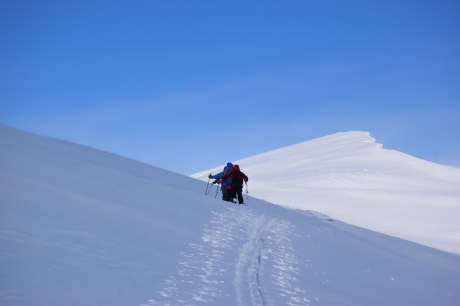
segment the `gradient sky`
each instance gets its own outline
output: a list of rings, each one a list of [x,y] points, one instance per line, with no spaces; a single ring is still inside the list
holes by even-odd
[[[0,0],[0,122],[41,135],[63,139],[112,152],[186,175],[246,157],[338,132],[367,131],[385,148],[397,150],[428,161],[460,167],[460,2],[439,0],[355,1],[338,0],[236,1],[163,1],[157,0],[97,1]]]

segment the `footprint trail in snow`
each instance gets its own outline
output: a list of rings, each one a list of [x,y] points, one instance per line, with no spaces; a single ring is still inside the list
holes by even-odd
[[[289,238],[296,234],[294,225],[287,221],[263,215],[257,215],[250,209],[243,210],[238,207],[219,213],[213,212],[213,217],[210,224],[206,225],[202,236],[203,244],[187,244],[187,252],[182,252],[177,272],[166,279],[164,283],[164,288],[158,292],[156,297],[148,301],[144,306],[160,305],[198,305],[204,303],[227,305],[307,305],[310,301],[305,297],[306,291],[300,287],[296,276],[300,273],[301,263],[295,254],[294,247]],[[223,281],[233,279],[233,283]]]

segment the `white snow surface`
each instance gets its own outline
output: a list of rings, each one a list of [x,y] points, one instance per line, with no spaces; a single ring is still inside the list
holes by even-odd
[[[397,151],[383,149],[368,132],[344,132],[316,139],[240,160],[235,162],[249,178],[248,190],[252,196],[277,204],[295,209],[316,211],[348,223],[450,252],[460,255],[460,169],[441,165],[422,160]],[[223,165],[191,176],[207,181],[210,172],[215,173],[222,171]]]
[[[232,204],[214,197],[215,186],[210,196],[204,195],[207,183],[108,153],[59,140],[38,136],[0,125],[0,305],[16,306],[35,305],[59,306],[136,305],[397,305],[460,305],[460,256],[344,223],[311,211],[289,209],[250,197],[246,201],[248,206]]]

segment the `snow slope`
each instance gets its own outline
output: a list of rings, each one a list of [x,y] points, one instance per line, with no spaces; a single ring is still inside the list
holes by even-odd
[[[234,205],[204,194],[206,183],[111,154],[59,140],[42,137],[0,125],[0,305],[67,305],[241,305],[460,305],[460,257],[452,254],[349,225],[313,212],[291,210],[252,198],[247,199],[248,206]]]
[[[317,211],[348,223],[454,253],[460,254],[460,223],[457,219],[460,215],[460,169],[427,162],[396,151],[384,149],[366,132],[339,133],[305,142],[236,161],[249,177],[249,190],[251,195],[277,204],[296,209]],[[205,181],[209,172],[218,173],[224,166],[220,166],[191,176]]]

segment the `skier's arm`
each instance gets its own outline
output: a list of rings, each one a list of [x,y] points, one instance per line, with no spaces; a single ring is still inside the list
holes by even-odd
[[[223,173],[224,172],[221,172],[213,176],[211,176],[208,178],[216,179],[216,180],[221,178]]]

